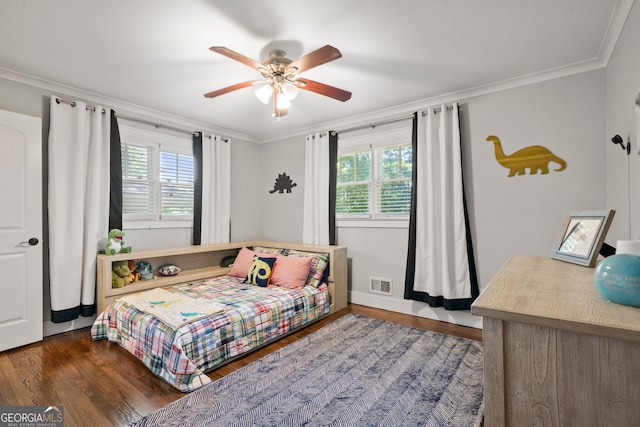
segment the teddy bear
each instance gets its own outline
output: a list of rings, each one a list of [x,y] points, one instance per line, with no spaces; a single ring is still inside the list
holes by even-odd
[[[112,264],[112,288],[122,288],[130,283],[129,278],[130,271],[128,261],[124,260],[122,261],[114,261]]]
[[[128,276],[129,280],[129,283],[132,283],[141,280],[141,275],[137,270],[137,266],[135,261],[133,260],[128,260],[128,265],[130,272]]]
[[[105,254],[110,255],[114,255],[118,253],[131,253],[131,247],[125,247],[123,239],[124,234],[121,230],[117,229],[113,229],[109,232],[106,244]]]

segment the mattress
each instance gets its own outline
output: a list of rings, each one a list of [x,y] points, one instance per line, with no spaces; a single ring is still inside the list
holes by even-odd
[[[207,316],[198,316],[193,320],[176,327],[149,312],[141,310],[131,299],[117,300],[105,309],[98,317],[92,326],[91,333],[94,340],[107,339],[120,345],[144,363],[152,372],[183,392],[192,391],[210,382],[206,372],[231,359],[251,351],[292,331],[318,319],[329,313],[330,301],[328,290],[325,284],[318,287],[306,286],[299,290],[276,287],[261,287],[243,283],[243,279],[229,276],[161,288],[163,292],[175,294],[177,301],[182,295],[187,299],[205,301],[224,305],[224,309]]]

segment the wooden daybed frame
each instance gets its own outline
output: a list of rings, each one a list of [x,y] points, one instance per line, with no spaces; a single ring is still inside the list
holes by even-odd
[[[343,246],[329,246],[261,240],[246,241],[168,249],[123,253],[110,256],[101,254],[97,256],[97,287],[96,296],[97,310],[100,314],[110,303],[125,295],[162,286],[166,286],[226,275],[230,271],[230,267],[220,267],[221,262],[224,257],[237,254],[242,247],[252,248],[256,246],[291,249],[310,252],[325,253],[329,255],[329,275],[327,281],[331,300],[330,305],[330,314],[347,306],[347,248]],[[149,261],[155,269],[165,264],[174,264],[180,267],[181,271],[178,275],[169,277],[158,277],[152,280],[138,281],[122,288],[111,288],[111,274],[113,262],[122,260]]]

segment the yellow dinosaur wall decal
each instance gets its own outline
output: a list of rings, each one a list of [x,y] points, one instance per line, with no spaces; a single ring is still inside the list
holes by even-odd
[[[567,164],[564,160],[554,154],[544,146],[531,146],[523,148],[509,155],[505,155],[500,140],[497,136],[489,135],[486,140],[493,142],[495,151],[495,156],[499,164],[510,170],[509,177],[516,175],[525,175],[525,169],[530,168],[530,174],[537,174],[538,170],[543,174],[549,174],[549,162],[555,162],[561,166],[554,171],[561,171],[565,169]]]

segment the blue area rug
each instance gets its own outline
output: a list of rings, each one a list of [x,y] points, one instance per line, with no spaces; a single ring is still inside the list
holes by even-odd
[[[130,425],[135,426],[330,426],[481,426],[483,410],[483,357],[481,343],[352,314],[348,314],[321,329],[222,378],[201,388]]]

